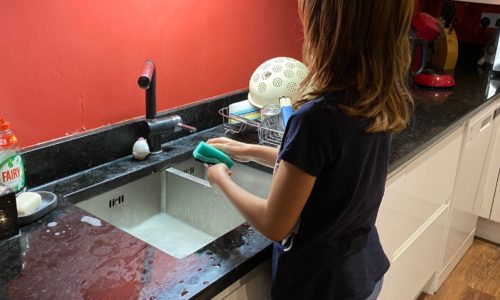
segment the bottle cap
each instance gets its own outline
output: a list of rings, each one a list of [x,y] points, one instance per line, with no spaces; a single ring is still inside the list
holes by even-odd
[[[0,122],[0,131],[2,131],[9,130],[10,128],[10,123],[7,121],[4,121]]]

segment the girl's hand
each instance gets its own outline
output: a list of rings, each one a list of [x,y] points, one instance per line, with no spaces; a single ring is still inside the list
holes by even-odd
[[[252,160],[252,157],[247,155],[248,149],[250,145],[245,143],[239,142],[228,138],[222,137],[210,139],[207,142],[207,143],[232,157],[237,161],[242,162],[248,162]]]
[[[209,167],[207,168],[208,174],[208,180],[212,186],[220,186],[221,182],[226,178],[229,178],[232,174],[225,164],[221,163]]]

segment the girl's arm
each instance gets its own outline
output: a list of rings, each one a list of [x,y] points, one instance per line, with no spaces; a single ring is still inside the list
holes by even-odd
[[[208,140],[207,143],[211,145],[224,152],[232,157],[236,160],[242,162],[254,161],[265,166],[274,167],[277,158],[278,150],[277,148],[253,144],[249,144],[240,142],[224,137],[221,137]]]
[[[247,221],[260,232],[271,240],[279,241],[286,237],[296,222],[313,188],[316,178],[306,173],[293,165],[282,160],[276,174],[274,175],[271,190],[267,200],[256,196],[243,189],[233,182],[227,167],[223,164],[215,165],[209,168],[209,181],[213,184],[218,185]]]

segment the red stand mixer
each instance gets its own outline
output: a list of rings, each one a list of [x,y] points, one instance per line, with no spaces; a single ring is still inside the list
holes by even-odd
[[[449,28],[445,28],[439,20],[428,14],[424,13],[417,13],[412,20],[412,33],[414,36],[414,48],[411,68],[412,74],[412,80],[415,85],[424,87],[435,88],[450,88],[456,85],[452,75],[446,72],[449,68],[453,69],[456,62],[456,56],[458,51],[458,47],[447,47],[447,41],[450,42],[450,39],[445,31]],[[434,61],[442,61],[443,63],[439,64]],[[441,65],[437,68],[435,65]],[[457,41],[451,40],[452,43]],[[430,55],[427,54],[431,51]],[[456,35],[454,34],[456,40]]]

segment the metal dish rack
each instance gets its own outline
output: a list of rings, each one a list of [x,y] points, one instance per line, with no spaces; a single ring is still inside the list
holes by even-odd
[[[226,132],[227,133],[237,134],[241,132],[246,131],[257,130],[259,138],[259,143],[265,145],[277,147],[281,144],[281,142],[284,132],[276,129],[269,128],[270,126],[274,126],[276,124],[262,124],[260,120],[254,120],[248,119],[239,115],[229,114],[229,107],[224,107],[217,112],[223,117],[223,125]]]

